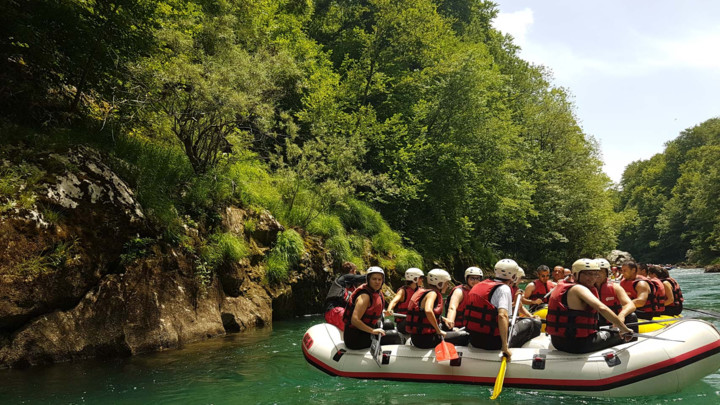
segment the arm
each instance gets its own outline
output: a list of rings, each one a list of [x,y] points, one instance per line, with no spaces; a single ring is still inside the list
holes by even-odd
[[[405,293],[405,289],[401,288],[397,292],[394,297],[389,304],[387,309],[385,311],[385,316],[391,316],[394,311],[394,309],[400,302],[404,300]]]
[[[674,295],[672,289],[672,287],[669,282],[665,281],[664,280],[663,284],[665,288],[665,295],[666,299],[664,303],[665,307],[666,306],[673,304],[674,300]]]
[[[636,308],[640,308],[645,305],[648,298],[650,292],[650,288],[649,284],[645,281],[641,281],[636,284],[637,298],[634,299],[633,302]]]
[[[353,313],[351,317],[351,321],[352,325],[358,329],[371,334],[382,334],[384,337],[385,333],[382,328],[376,328],[374,329],[367,325],[362,322],[361,318],[367,309],[370,303],[370,298],[367,294],[363,294],[358,297]]]
[[[501,350],[504,355],[509,358],[511,357],[511,353],[508,346],[509,322],[509,316],[507,310],[503,308],[498,308],[498,324],[502,345]]]
[[[622,308],[620,312],[617,316],[624,323],[626,316],[634,312],[636,308],[633,302],[629,297],[624,289],[618,284],[614,284],[613,287],[615,291],[616,296]]]
[[[591,293],[589,289],[575,287],[570,290],[568,298],[570,299],[574,293],[580,300],[600,313],[607,321],[611,323],[620,330],[621,334],[633,333],[618,317],[618,316]]]
[[[446,336],[446,332],[442,331],[439,326],[437,320],[433,311],[435,300],[438,294],[434,291],[431,291],[426,295],[421,304],[430,323],[436,331],[436,332],[442,336]]]
[[[457,307],[462,303],[463,297],[463,292],[459,289],[455,289],[450,299],[448,310],[445,323],[449,328],[454,328],[454,322],[456,318]]]
[[[532,281],[530,284],[529,282],[525,288],[525,291],[524,296],[521,302],[528,305],[533,304],[537,305],[542,304],[542,299],[540,299],[530,300],[530,296],[531,296],[535,289],[535,285]]]

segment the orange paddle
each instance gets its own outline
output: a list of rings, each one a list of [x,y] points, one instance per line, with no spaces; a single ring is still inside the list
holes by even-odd
[[[454,345],[450,343],[445,342],[443,337],[441,336],[442,342],[435,347],[436,361],[440,362],[441,361],[445,361],[457,359],[459,358],[458,354]]]

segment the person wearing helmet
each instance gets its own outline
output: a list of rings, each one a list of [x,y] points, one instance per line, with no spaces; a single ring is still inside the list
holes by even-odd
[[[594,285],[596,281],[600,276],[600,268],[597,261],[583,258],[573,263],[572,269],[574,281],[558,284],[551,294],[548,306],[546,331],[550,336],[554,347],[559,350],[574,353],[585,353],[597,351],[632,340],[633,332],[617,316],[613,311],[597,298],[597,291]],[[600,330],[598,324],[598,313],[620,331]]]
[[[442,338],[451,343],[463,346],[467,345],[469,335],[464,331],[444,332],[438,323],[443,310],[443,295],[452,279],[447,271],[440,269],[434,269],[427,273],[427,283],[429,288],[420,288],[412,295],[408,310],[408,316],[406,320],[406,331],[411,334],[413,346],[425,349],[434,347],[440,343]]]
[[[684,299],[679,285],[676,280],[670,277],[667,269],[657,265],[653,265],[648,268],[648,273],[651,279],[658,279],[663,283],[665,292],[664,303],[665,310],[664,310],[663,315],[680,315],[682,312]]]
[[[383,295],[381,290],[384,282],[384,272],[380,267],[374,266],[368,269],[365,275],[366,282],[353,292],[343,318],[345,325],[344,339],[347,349],[363,349],[371,347],[371,336],[372,334],[385,336],[385,331],[377,325],[382,316],[383,309],[385,304]]]
[[[630,261],[626,261],[621,268],[623,279],[620,284],[636,307],[635,313],[639,319],[649,320],[656,316],[660,315],[659,307],[661,298],[657,295],[656,288],[656,284],[648,280],[639,273],[637,263]],[[665,295],[663,286],[661,293],[662,298]]]
[[[422,277],[424,277],[424,273],[419,268],[408,268],[405,273],[405,280],[406,284],[398,289],[395,296],[388,305],[388,307],[385,312],[385,316],[391,316],[395,312],[399,314],[407,315],[409,302],[411,298],[419,286],[422,286]],[[405,318],[396,318],[397,328],[400,333],[407,333],[405,327]]]
[[[343,317],[345,309],[353,291],[365,282],[365,276],[356,274],[356,265],[350,262],[344,262],[341,268],[347,273],[340,276],[334,280],[326,296],[325,305],[325,321],[337,327],[342,331],[345,327]]]
[[[540,309],[544,308],[547,304],[549,296],[549,292],[556,286],[550,279],[550,270],[548,266],[544,265],[540,265],[536,271],[537,278],[532,283],[528,283],[526,287],[525,286],[524,298],[528,300],[530,305],[530,312],[535,312]]]
[[[598,292],[598,297],[602,303],[609,307],[618,317],[624,323],[637,323],[637,318],[634,312],[636,308],[625,291],[620,285],[609,280],[610,264],[605,258],[597,258],[596,261],[600,269],[600,275],[596,281],[595,286]],[[599,326],[606,326],[610,324],[604,318],[599,318]],[[637,332],[637,325],[630,328]]]
[[[465,326],[464,312],[467,301],[466,297],[473,286],[482,281],[483,273],[481,269],[473,266],[466,269],[464,274],[465,282],[453,288],[450,293],[446,310],[445,326],[451,331],[454,327],[461,328]]]
[[[519,267],[515,261],[510,259],[502,259],[495,264],[495,275],[493,279],[487,279],[475,285],[468,295],[468,302],[465,310],[466,328],[470,334],[470,342],[473,346],[488,350],[501,350],[505,356],[511,357],[510,347],[518,347],[540,334],[540,320],[532,318],[519,319],[513,332],[513,336],[509,336],[510,322],[510,316],[512,312],[513,298],[511,287],[518,279]]]

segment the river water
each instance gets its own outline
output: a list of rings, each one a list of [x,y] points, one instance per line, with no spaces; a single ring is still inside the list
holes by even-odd
[[[273,329],[259,330],[191,345],[183,349],[114,360],[92,360],[19,370],[0,370],[0,404],[178,404],[327,404],[350,403],[411,404],[464,404],[491,403],[530,405],[556,403],[609,404],[659,404],[663,403],[704,404],[720,403],[720,370],[676,394],[655,397],[612,399],[572,396],[563,394],[505,388],[497,401],[489,401],[491,387],[483,386],[398,382],[348,379],[327,376],[305,362],[300,345],[303,334],[308,327],[323,320],[320,316],[314,316],[290,321],[276,322]],[[670,272],[682,285],[687,307],[720,312],[720,298],[717,294],[720,274],[705,274],[699,269],[677,269]],[[709,320],[720,328],[720,320],[687,311],[684,315]]]

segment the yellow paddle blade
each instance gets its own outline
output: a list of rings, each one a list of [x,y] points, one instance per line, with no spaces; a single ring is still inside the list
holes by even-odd
[[[503,356],[500,368],[494,387],[493,392],[490,399],[494,400],[499,396],[502,390],[503,385],[506,371],[507,363],[507,357]]]

